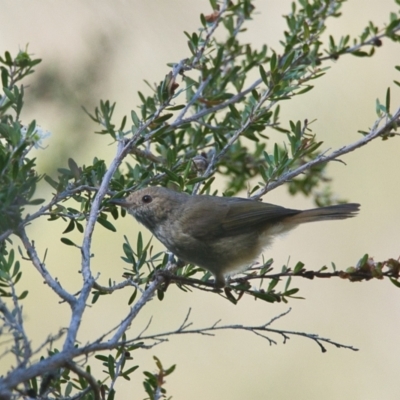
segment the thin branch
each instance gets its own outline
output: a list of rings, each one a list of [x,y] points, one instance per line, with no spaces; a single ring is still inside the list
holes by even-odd
[[[131,148],[130,153],[142,158],[146,158],[148,160],[153,163],[161,164],[165,164],[167,162],[166,161],[163,157],[154,155],[149,149],[146,149],[145,151],[135,147]]]
[[[213,336],[215,331],[226,330],[241,330],[253,333],[269,341],[270,345],[277,343],[263,333],[272,333],[282,336],[284,345],[291,336],[298,336],[310,339],[317,343],[324,353],[326,350],[322,343],[333,345],[339,348],[349,349],[354,351],[358,351],[358,349],[352,346],[339,343],[327,338],[321,337],[319,335],[303,332],[283,330],[270,328],[270,325],[288,314],[292,310],[290,309],[274,317],[262,325],[250,326],[236,324],[234,325],[219,325],[215,322],[212,326],[194,329],[186,329],[191,324],[186,324],[187,318],[186,315],[185,320],[178,329],[172,331],[145,336],[139,336],[131,341],[134,342],[137,340],[159,340],[159,339],[175,335],[184,334],[198,334],[210,336]]]
[[[67,362],[65,366],[74,372],[79,376],[86,380],[90,386],[92,390],[93,394],[95,400],[101,400],[100,391],[99,385],[98,384],[94,377],[89,373],[79,367],[79,366],[72,362]]]
[[[242,274],[235,278],[231,278],[227,281],[231,289],[235,290],[235,284],[241,285],[240,291],[244,291],[242,290],[243,283],[255,280],[273,279],[292,278],[303,278],[311,280],[315,278],[320,278],[324,279],[331,278],[337,278],[346,279],[352,282],[357,282],[365,280],[389,278],[397,280],[400,275],[400,264],[397,260],[390,259],[383,261],[375,261],[369,258],[364,266],[355,268],[351,271],[340,270],[329,272],[318,270],[318,271],[302,269],[295,272],[289,268],[282,272],[276,273],[268,273],[272,268],[260,274],[259,273],[265,266],[253,267],[248,269]],[[203,281],[203,280],[174,275],[168,275],[166,279],[171,282],[209,292],[220,293],[222,291],[216,291],[214,281]],[[385,266],[387,269],[383,269]]]
[[[13,232],[13,230],[11,229],[9,229],[5,231],[0,235],[0,243],[1,243],[9,237]]]
[[[180,124],[184,116],[192,105],[193,105],[202,94],[205,87],[207,86],[211,79],[211,75],[210,75],[200,84],[196,92],[192,97],[185,107],[184,107],[175,120],[175,124]]]
[[[91,253],[90,255],[92,237],[102,200],[108,190],[109,183],[116,170],[122,161],[123,157],[127,154],[129,148],[129,144],[124,146],[123,142],[119,140],[117,147],[117,155],[111,163],[103,178],[102,182],[92,202],[91,208],[87,223],[85,228],[81,251],[82,258],[81,265],[81,269],[83,280],[83,285],[78,299],[73,310],[67,336],[64,345],[64,350],[73,348],[75,344],[77,333],[81,322],[82,316],[86,307],[86,302],[90,294],[92,288],[95,281],[90,269],[90,263]]]
[[[125,361],[125,352],[123,351],[122,350],[120,358],[118,360],[115,365],[114,373],[114,377],[111,382],[110,385],[109,389],[109,393],[111,393],[114,389],[115,384],[117,380],[120,376],[120,373],[122,370],[123,365]]]
[[[18,332],[17,336],[14,332],[15,347],[13,351],[17,359],[18,363],[21,368],[26,367],[29,361],[32,354],[31,344],[26,333],[24,326],[24,320],[22,314],[22,307],[19,303],[18,297],[15,290],[15,286],[12,281],[10,287],[11,291],[11,295],[13,302],[14,308],[13,312],[14,318],[15,323],[13,328]]]
[[[131,279],[127,279],[119,283],[115,284],[111,286],[102,286],[96,282],[94,282],[93,287],[93,289],[95,289],[102,293],[112,294],[115,291],[120,290],[126,287],[131,286],[135,287],[137,289],[142,292],[143,292],[143,290],[140,286],[140,285],[135,282]]]
[[[349,47],[342,53],[340,53],[340,55],[349,54],[351,54],[359,50],[363,47],[367,46],[371,46],[376,47],[378,42],[382,39],[388,36],[386,32],[386,29],[384,29],[384,32],[369,39],[365,41],[351,47]],[[321,57],[317,60],[322,61],[323,61],[331,59],[338,56],[334,55],[327,55],[329,56]],[[399,31],[400,31],[400,26],[396,26],[391,32],[391,33],[395,33]]]
[[[211,114],[228,107],[230,104],[234,104],[240,100],[262,83],[262,79],[258,79],[246,89],[241,92],[230,98],[225,102],[214,106],[209,108],[203,109],[200,111],[185,119],[183,119],[176,124],[176,120],[169,125],[173,128],[175,128],[183,124],[191,122],[195,122],[200,119],[209,114]]]
[[[207,34],[200,48],[197,52],[191,63],[192,67],[196,67],[199,62],[203,56],[205,50],[207,46],[210,42],[213,35],[215,31],[218,26],[221,19],[223,15],[226,11],[228,4],[228,0],[224,0],[224,2],[219,11],[216,19],[212,25],[208,30]]]
[[[254,193],[251,197],[253,199],[258,199],[269,191],[270,191],[283,184],[291,180],[316,165],[334,160],[343,155],[351,152],[365,145],[371,141],[389,132],[398,121],[400,116],[400,107],[387,121],[381,128],[377,128],[380,123],[386,116],[380,118],[376,122],[370,132],[362,138],[351,144],[343,146],[327,155],[326,152],[320,155],[314,159],[302,165],[295,169],[282,174],[276,181],[269,183]]]
[[[140,338],[143,334],[145,332],[148,330],[152,322],[153,317],[151,316],[148,323],[147,324],[143,330],[139,333],[138,337]]]
[[[76,298],[70,294],[70,293],[63,289],[58,281],[54,279],[47,269],[44,263],[41,262],[38,256],[37,252],[35,248],[31,243],[26,233],[25,228],[21,227],[18,232],[18,234],[31,261],[34,266],[39,273],[52,290],[61,298],[65,301],[69,303],[72,308],[76,303]]]
[[[44,215],[55,205],[62,201],[67,199],[71,197],[75,194],[79,193],[83,191],[92,191],[97,192],[98,188],[86,185],[82,185],[71,189],[65,190],[64,192],[56,194],[53,198],[48,204],[41,206],[39,210],[32,214],[29,214],[23,219],[15,230],[10,229],[4,232],[0,236],[0,243],[7,239],[11,235],[27,225],[32,221]]]
[[[21,368],[26,367],[32,354],[31,345],[26,334],[23,323],[21,306],[18,304],[18,300],[14,288],[14,284],[10,284],[11,288],[14,308],[11,312],[4,301],[0,298],[0,312],[3,316],[4,326],[8,328],[12,333],[14,346],[11,350],[7,350],[2,354],[0,358],[11,351],[16,358],[18,364]]]
[[[133,320],[144,306],[148,302],[152,299],[155,293],[159,287],[166,279],[160,274],[156,274],[154,281],[150,283],[150,284],[139,299],[131,309],[129,313],[121,323],[113,336],[108,343],[111,344],[115,344],[119,341],[123,334],[128,328]],[[176,264],[170,263],[166,269],[173,272],[178,268]]]
[[[28,380],[36,376],[42,375],[51,369],[59,368],[77,357],[84,355],[88,355],[98,351],[114,349],[115,347],[129,344],[139,340],[138,338],[123,342],[116,340],[122,335],[116,334],[113,339],[107,342],[97,343],[95,342],[83,347],[76,347],[56,353],[51,356],[23,369],[19,368],[15,369],[0,381],[0,398],[8,398],[10,391],[20,383]],[[219,326],[218,322],[209,327],[194,329],[187,329],[187,317],[182,325],[176,330],[168,332],[145,336],[141,336],[139,341],[148,340],[152,340],[158,342],[167,340],[167,337],[179,334],[199,334],[209,336],[213,336],[218,330],[243,330],[251,332],[258,335],[262,335],[265,332],[281,335],[284,339],[284,344],[290,336],[299,336],[314,340],[325,352],[325,350],[321,343],[325,343],[333,345],[339,348],[345,348],[357,351],[354,347],[338,343],[326,338],[319,337],[318,335],[301,332],[281,330],[269,328],[271,324],[288,313],[286,312],[273,318],[269,321],[259,326],[231,325]],[[126,330],[131,319],[135,316],[138,309],[132,312],[123,322]],[[153,286],[149,285],[150,293],[156,288],[155,281]],[[147,289],[144,295],[149,296]],[[142,299],[142,303],[146,303],[146,299]],[[161,275],[156,278],[162,280]]]

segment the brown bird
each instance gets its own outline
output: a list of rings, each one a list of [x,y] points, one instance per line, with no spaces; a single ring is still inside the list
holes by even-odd
[[[296,210],[248,199],[233,197],[220,197],[205,195],[190,195],[159,187],[149,187],[133,192],[124,199],[114,199],[109,202],[123,207],[148,229],[173,253],[183,261],[194,264],[209,271],[214,275],[216,287],[225,287],[225,277],[244,270],[272,241],[275,236],[288,231],[300,224],[308,222],[345,219],[355,216],[361,205],[353,203],[343,204],[306,210]]]

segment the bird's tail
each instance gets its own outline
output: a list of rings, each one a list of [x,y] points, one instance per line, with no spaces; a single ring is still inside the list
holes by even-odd
[[[346,204],[342,204],[324,207],[307,210],[305,210],[295,215],[289,217],[286,219],[295,224],[300,224],[310,222],[329,220],[337,220],[350,218],[355,216],[359,210],[361,204],[353,203]]]

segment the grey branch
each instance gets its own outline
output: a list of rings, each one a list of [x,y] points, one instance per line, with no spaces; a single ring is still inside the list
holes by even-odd
[[[36,269],[40,274],[52,290],[62,299],[68,303],[69,303],[72,308],[76,302],[76,298],[61,287],[60,283],[55,279],[52,276],[47,269],[44,263],[42,263],[39,257],[35,248],[28,238],[24,227],[19,229],[18,234],[28,254],[29,258]]]
[[[267,340],[270,345],[277,344],[275,340],[270,338],[267,334],[276,334],[282,337],[284,345],[291,336],[298,336],[310,339],[317,343],[322,351],[323,352],[327,351],[323,344],[333,345],[335,347],[348,349],[354,351],[358,351],[358,349],[350,345],[347,345],[336,342],[328,338],[320,337],[319,335],[305,332],[292,331],[270,328],[270,326],[278,320],[287,315],[292,310],[290,309],[274,317],[262,325],[249,326],[237,324],[233,325],[224,325],[220,326],[218,321],[209,327],[206,327],[194,329],[187,329],[193,324],[188,322],[191,311],[190,308],[182,324],[175,330],[167,332],[154,334],[145,336],[141,333],[134,339],[131,342],[147,340],[154,341],[165,340],[170,336],[182,334],[198,334],[208,336],[214,336],[217,331],[224,330],[240,330],[250,332]]]
[[[282,175],[275,181],[269,183],[255,193],[250,197],[256,200],[268,192],[289,181],[316,165],[330,161],[336,160],[341,156],[351,152],[365,145],[371,141],[381,136],[390,132],[399,121],[400,115],[400,108],[389,118],[383,116],[376,121],[368,134],[351,144],[343,146],[340,148],[333,151],[328,155],[326,151],[314,159],[293,170],[287,172]],[[384,118],[388,119],[380,128],[379,126]]]

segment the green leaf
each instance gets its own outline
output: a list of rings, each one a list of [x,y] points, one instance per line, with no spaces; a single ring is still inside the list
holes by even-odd
[[[143,241],[141,232],[139,232],[137,240],[137,255],[140,257],[143,251]]]
[[[109,230],[113,232],[115,232],[117,231],[113,224],[104,218],[102,217],[98,217],[97,222],[104,227]]]
[[[277,64],[277,57],[275,52],[274,52],[271,57],[270,62],[270,68],[271,72],[275,71]]]
[[[307,85],[306,87],[295,93],[297,94],[297,95],[306,93],[307,92],[313,89],[314,86],[310,85]]]
[[[205,17],[203,13],[201,13],[200,16],[201,23],[204,28],[205,26],[206,28],[207,24]]]
[[[115,360],[113,356],[109,354],[107,362],[108,372],[112,380],[115,376],[114,364],[115,366]]]
[[[293,273],[295,274],[299,274],[303,269],[305,264],[299,261],[294,268]]]
[[[131,118],[133,122],[135,127],[138,128],[140,127],[140,119],[138,117],[136,112],[132,110],[131,113]]]
[[[209,0],[210,2],[210,4],[213,10],[218,10],[218,6],[219,7],[217,3],[217,0]]]
[[[237,300],[232,294],[230,290],[226,290],[225,292],[225,296],[226,295],[228,300],[235,305],[237,304]]]
[[[100,292],[98,291],[97,291],[93,293],[92,304],[95,304],[100,296]]]
[[[41,204],[46,200],[44,199],[36,199],[29,201],[28,204],[31,205],[37,205]]]
[[[21,300],[22,300],[27,297],[28,293],[28,291],[26,290],[22,292],[21,295],[18,296],[18,299]]]
[[[390,281],[397,287],[400,288],[400,282],[396,279],[390,277]]]
[[[259,67],[259,69],[260,75],[263,82],[268,86],[269,84],[266,72],[265,71],[265,70],[261,64]]]
[[[12,91],[11,91],[5,87],[3,87],[3,90],[8,99],[13,102],[14,100],[15,102],[15,97]]]
[[[386,109],[387,113],[390,113],[390,87],[387,88],[386,97],[386,101],[385,106],[386,104]]]
[[[7,69],[3,67],[0,67],[1,71],[2,88],[3,87],[8,87],[8,85],[9,73]]]
[[[241,120],[241,115],[238,110],[233,106],[235,105],[229,104],[229,107],[231,112],[234,117],[235,118],[239,120]]]
[[[161,166],[158,166],[159,170],[165,173],[171,181],[175,182],[179,182],[179,176],[173,172],[166,168]]]
[[[64,237],[60,239],[62,243],[63,243],[70,246],[76,246],[74,242],[67,238],[64,238]]]
[[[128,305],[131,305],[134,301],[137,295],[137,288],[135,288],[133,294],[131,296],[128,301]]]
[[[170,107],[167,107],[166,110],[174,111],[183,109],[184,107],[185,109],[185,105],[183,104],[179,105],[173,106]]]
[[[154,121],[155,124],[160,124],[166,121],[171,118],[174,114],[170,113],[159,117],[156,119]]]
[[[62,233],[65,234],[70,232],[74,230],[75,226],[74,220],[71,219],[67,227]]]
[[[66,384],[64,396],[62,397],[68,397],[66,398],[70,397],[71,391],[72,393],[73,386],[71,382],[69,382]]]
[[[104,362],[108,362],[108,357],[100,354],[96,354],[94,357],[99,360]]]
[[[128,369],[129,370],[124,371],[121,373],[123,378],[127,380],[131,380],[130,379],[128,375],[134,372],[139,366],[134,366]]]
[[[367,263],[369,256],[368,254],[364,254],[364,255],[358,262],[356,268],[361,268]]]
[[[299,290],[298,288],[294,288],[292,289],[291,289],[287,291],[284,291],[286,292],[282,294],[285,296],[291,296],[297,293]]]
[[[279,279],[272,279],[269,285],[268,286],[267,292],[269,292],[273,290],[278,283],[279,281]]]
[[[50,186],[51,186],[55,189],[58,190],[59,183],[52,179],[50,176],[46,175],[45,174],[44,179]]]
[[[114,400],[115,396],[115,390],[113,389],[112,388],[109,392],[108,397],[107,395],[107,400]]]
[[[75,161],[71,158],[69,158],[68,161],[68,165],[70,169],[73,174],[74,177],[77,181],[80,177],[81,173],[80,169]]]
[[[252,292],[251,294],[255,297],[265,301],[268,302],[272,303],[280,300],[274,295],[269,293],[257,292]]]
[[[165,370],[164,373],[165,376],[169,375],[176,369],[176,365],[172,365],[172,366]]]
[[[369,53],[362,51],[353,51],[351,54],[358,57],[365,57],[369,56]]]

